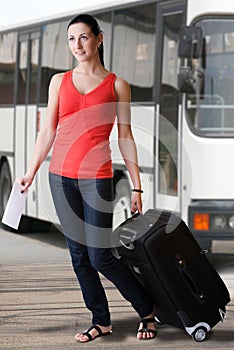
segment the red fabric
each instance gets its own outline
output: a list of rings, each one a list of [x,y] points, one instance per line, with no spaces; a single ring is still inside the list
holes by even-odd
[[[72,70],[64,74],[59,93],[59,113],[58,132],[55,141],[49,170],[53,173],[71,178],[108,178],[113,176],[112,170],[111,153],[109,143],[109,138],[116,116],[116,100],[114,90],[114,82],[116,78],[115,74],[111,73],[94,89],[85,95],[81,94],[75,87],[72,80]]]

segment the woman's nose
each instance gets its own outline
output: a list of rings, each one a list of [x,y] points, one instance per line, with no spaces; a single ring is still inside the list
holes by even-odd
[[[80,48],[82,47],[82,43],[80,39],[78,39],[77,42],[77,47]]]

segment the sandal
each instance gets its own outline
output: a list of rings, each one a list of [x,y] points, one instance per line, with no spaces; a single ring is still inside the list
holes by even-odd
[[[151,323],[156,322],[155,318],[142,318],[141,321],[142,324],[143,322],[143,327],[137,331],[139,332],[137,333],[153,333],[153,336],[152,337],[138,338],[140,340],[149,340],[155,338],[157,334],[157,330],[153,329],[151,329],[147,327],[148,323]]]
[[[81,333],[81,335],[84,335],[88,337],[88,340],[83,341],[78,339],[76,339],[77,342],[84,343],[91,341],[99,337],[109,335],[113,332],[112,331],[104,332],[102,332],[101,328],[97,325],[91,325],[87,330]],[[92,337],[93,336],[89,333],[94,329],[99,333],[96,336]]]

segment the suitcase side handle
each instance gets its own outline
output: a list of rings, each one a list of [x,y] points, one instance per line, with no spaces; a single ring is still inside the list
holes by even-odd
[[[133,242],[136,240],[138,232],[137,232],[132,229],[127,227],[123,227],[122,231],[119,237],[119,240],[122,246],[129,250],[134,250],[135,248],[135,246]]]
[[[196,280],[191,272],[184,259],[179,255],[177,257],[177,264],[182,275],[187,285],[191,292],[195,297],[199,299],[200,302],[204,302],[206,300],[206,296],[205,292],[202,291],[202,288],[199,288],[199,285],[198,280]]]

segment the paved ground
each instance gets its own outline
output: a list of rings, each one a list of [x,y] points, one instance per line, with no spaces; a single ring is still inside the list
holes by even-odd
[[[167,349],[234,349],[234,275],[230,269],[224,268],[221,274],[227,285],[232,295],[232,302],[228,305],[225,323],[220,323],[210,332],[209,339],[202,343],[197,343],[189,336],[182,331],[169,326],[159,326],[158,337],[150,341],[140,341],[134,338],[138,324],[138,318],[130,306],[107,280],[103,280],[110,304],[113,326],[113,334],[107,337],[103,337],[86,344],[79,344],[74,341],[75,332],[82,330],[90,324],[90,316],[84,306],[80,290],[73,273],[67,251],[64,247],[62,240],[56,246],[48,241],[35,240],[31,237],[16,235],[0,230],[0,311],[1,315],[0,324],[0,349],[37,350],[110,349],[129,349],[133,350],[144,349],[156,349],[160,350]]]

